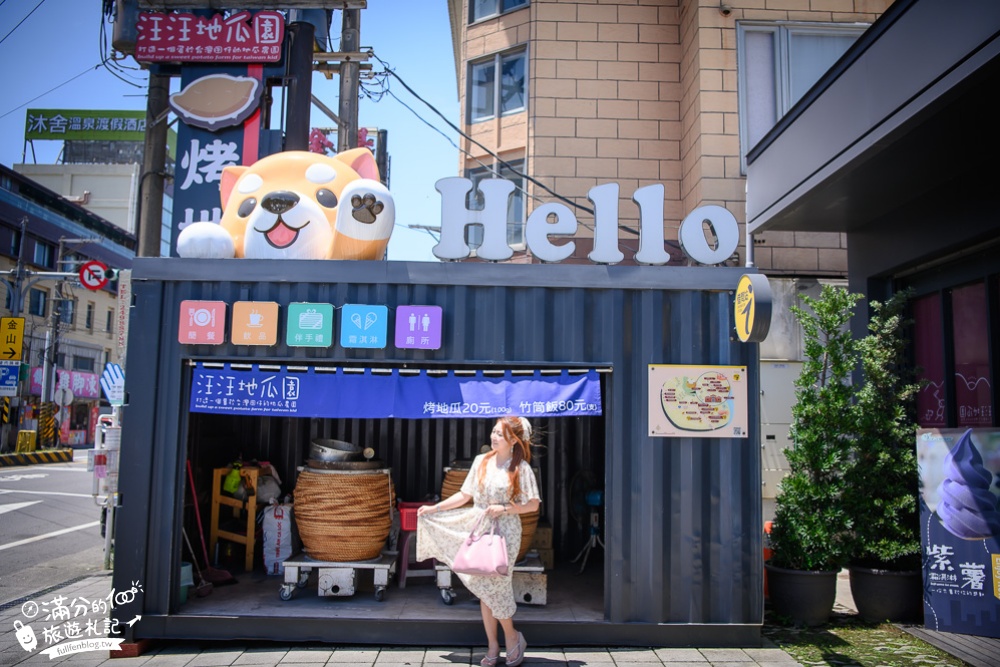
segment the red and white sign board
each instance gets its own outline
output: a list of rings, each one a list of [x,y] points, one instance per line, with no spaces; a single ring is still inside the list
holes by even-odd
[[[268,10],[252,14],[248,11],[242,11],[225,18],[219,13],[208,19],[189,13],[169,13],[141,12],[138,19],[135,59],[142,62],[278,62],[281,57],[281,46],[284,34],[284,16],[278,12]]]
[[[79,271],[79,276],[81,284],[87,289],[96,291],[107,285],[108,281],[106,276],[107,266],[101,262],[95,260],[91,260],[83,264]]]
[[[129,325],[129,316],[132,298],[131,281],[131,270],[120,270],[118,276],[118,284],[116,304],[116,344],[120,365],[124,368],[126,364],[127,345]]]

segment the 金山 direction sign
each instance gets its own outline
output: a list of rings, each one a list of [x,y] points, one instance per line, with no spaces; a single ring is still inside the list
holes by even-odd
[[[0,346],[0,360],[20,362],[22,356],[23,348],[24,317],[5,317],[0,319],[0,335],[2,335],[2,346]]]

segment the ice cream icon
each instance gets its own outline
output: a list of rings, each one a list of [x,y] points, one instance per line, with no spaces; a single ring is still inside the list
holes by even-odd
[[[997,498],[990,490],[993,475],[983,465],[983,460],[971,437],[972,430],[968,429],[949,453],[945,461],[945,477],[937,490],[941,499],[936,510],[942,524],[949,532],[963,539],[978,540],[1000,535],[1000,511]]]

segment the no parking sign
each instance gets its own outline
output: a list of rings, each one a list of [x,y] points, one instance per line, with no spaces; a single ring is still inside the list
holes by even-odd
[[[84,263],[81,267],[79,273],[80,282],[85,288],[95,291],[101,289],[108,283],[107,275],[107,266],[100,262],[95,260],[91,260]]]

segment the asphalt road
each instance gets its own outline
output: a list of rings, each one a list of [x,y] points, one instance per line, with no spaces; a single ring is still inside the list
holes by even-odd
[[[100,533],[101,510],[92,499],[93,473],[86,471],[86,450],[76,450],[75,462],[0,468],[0,605],[90,573],[103,571],[104,557],[104,540]]]

